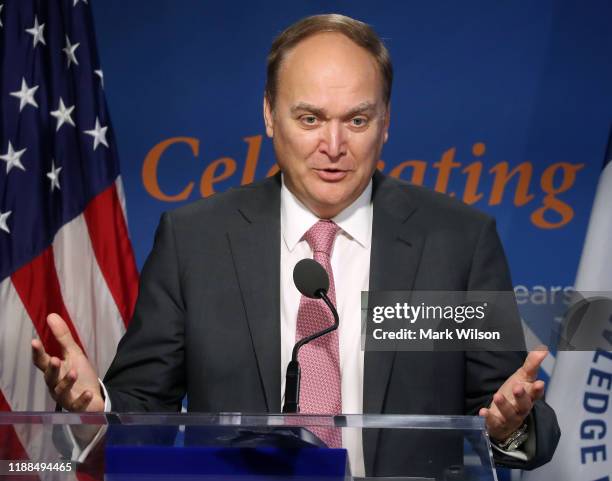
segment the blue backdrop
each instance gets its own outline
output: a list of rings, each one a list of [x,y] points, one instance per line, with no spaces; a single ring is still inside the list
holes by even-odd
[[[127,199],[131,234],[140,267],[149,251],[160,213],[216,191],[266,176],[275,163],[271,143],[265,136],[261,111],[266,55],[272,40],[284,27],[307,14],[342,12],[371,24],[388,44],[395,66],[390,137],[383,152],[384,172],[455,195],[495,216],[509,259],[515,285],[548,288],[573,285],[597,180],[603,161],[612,119],[612,3],[606,0],[541,0],[537,2],[377,1],[372,1],[227,2],[151,0],[146,2],[92,1],[107,98],[119,148]]]

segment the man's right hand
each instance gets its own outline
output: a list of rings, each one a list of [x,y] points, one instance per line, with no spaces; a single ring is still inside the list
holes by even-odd
[[[64,320],[58,314],[50,314],[47,318],[47,323],[62,349],[63,360],[47,354],[40,340],[31,340],[33,361],[37,368],[43,372],[45,381],[52,397],[65,410],[76,412],[104,412],[104,400],[102,396],[98,376],[93,367],[79,346],[74,340]]]

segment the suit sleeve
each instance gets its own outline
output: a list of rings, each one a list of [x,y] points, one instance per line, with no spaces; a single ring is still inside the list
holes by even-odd
[[[124,336],[119,343],[116,355],[104,379],[104,384],[108,391],[113,411],[119,412],[134,411],[179,411],[185,392],[184,338],[185,309],[180,286],[180,269],[171,215],[166,213],[162,217],[156,233],[154,246],[143,268],[141,275],[139,293],[134,315]]]
[[[467,414],[477,415],[480,408],[489,406],[493,395],[502,384],[509,377],[522,365],[526,355],[525,350],[519,351],[474,351],[466,353],[466,387],[465,409]],[[506,257],[493,220],[489,220],[482,229],[474,252],[467,290],[512,291],[513,289]],[[540,400],[535,403],[531,419],[534,424],[535,446],[533,456],[527,461],[522,461],[494,451],[495,464],[512,468],[533,469],[549,461],[552,457],[560,436],[560,432],[554,411],[545,401]],[[512,304],[513,314],[505,317],[515,324],[512,329],[522,335],[522,328],[517,305]]]

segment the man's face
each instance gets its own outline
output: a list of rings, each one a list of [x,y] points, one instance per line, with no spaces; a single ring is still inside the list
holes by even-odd
[[[286,186],[307,207],[321,218],[331,218],[348,206],[362,193],[372,176],[388,134],[389,110],[383,99],[382,78],[373,56],[343,35],[335,33],[321,33],[308,38],[298,44],[287,54],[279,69],[274,110],[264,99],[264,113],[267,135],[273,138],[276,157],[283,174]]]

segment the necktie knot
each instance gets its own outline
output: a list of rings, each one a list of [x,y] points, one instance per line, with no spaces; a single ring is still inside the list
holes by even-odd
[[[335,239],[340,227],[331,220],[319,220],[304,234],[304,238],[307,242],[313,251],[313,253],[322,253],[330,257]]]

